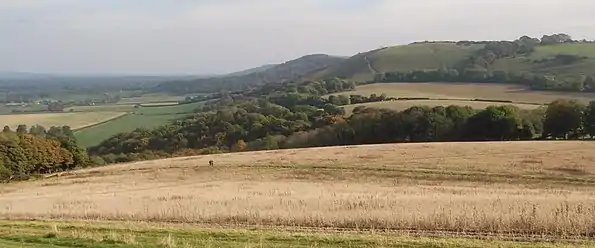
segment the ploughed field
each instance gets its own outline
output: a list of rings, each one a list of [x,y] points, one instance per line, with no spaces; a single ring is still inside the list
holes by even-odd
[[[11,219],[103,220],[189,223],[207,226],[301,228],[320,230],[379,230],[400,232],[490,235],[568,237],[587,238],[595,233],[595,142],[560,142],[537,142],[395,144],[251,152],[158,160],[69,172],[41,180],[3,185],[0,189],[0,216]],[[210,168],[208,160],[214,160],[215,165]]]

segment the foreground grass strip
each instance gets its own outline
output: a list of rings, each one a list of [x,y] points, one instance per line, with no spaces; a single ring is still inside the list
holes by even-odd
[[[426,248],[443,247],[544,247],[594,247],[595,243],[584,241],[571,243],[553,242],[541,242],[537,243],[505,241],[494,239],[467,239],[452,237],[417,237],[367,233],[339,233],[261,230],[253,229],[249,230],[190,228],[152,224],[107,222],[60,222],[24,221],[0,221],[0,247],[85,247],[108,248],[149,247],[397,247]]]

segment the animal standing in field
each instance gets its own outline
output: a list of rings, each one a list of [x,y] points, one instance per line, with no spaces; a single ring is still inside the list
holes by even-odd
[[[214,161],[212,160],[210,160],[209,163],[210,166],[214,166]]]

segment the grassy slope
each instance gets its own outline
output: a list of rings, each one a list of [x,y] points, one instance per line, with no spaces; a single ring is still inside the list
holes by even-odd
[[[443,65],[446,67],[453,67],[464,61],[470,55],[475,51],[482,48],[482,45],[463,46],[447,43],[437,43],[435,44],[413,44],[384,48],[358,54],[348,59],[342,63],[325,70],[307,76],[306,79],[317,79],[336,76],[350,78],[360,81],[365,81],[373,78],[375,72],[404,71],[418,69],[436,69]]]
[[[196,108],[203,103],[194,103],[192,104],[188,104],[171,106],[157,107],[142,107],[124,117],[76,132],[75,135],[80,145],[84,147],[88,147],[96,145],[107,138],[119,133],[132,131],[138,128],[146,128],[151,129],[168,123],[173,120],[180,118],[193,113]]]
[[[406,71],[418,69],[437,69],[441,66],[454,67],[458,65],[475,52],[483,47],[483,45],[462,46],[449,43],[434,43],[432,44],[413,44],[389,47],[384,49],[375,50],[353,56],[342,63],[322,71],[311,74],[304,78],[309,80],[336,76],[349,78],[360,81],[372,80],[375,72]],[[563,45],[538,46],[535,52],[528,57],[522,56],[500,60],[493,66],[497,70],[503,70],[519,72],[545,73],[559,75],[565,77],[574,77],[584,73],[595,75],[595,44],[561,44]],[[568,66],[544,66],[531,62],[534,60],[552,57],[558,54],[567,54],[585,56],[590,58]]]
[[[586,74],[595,76],[595,44],[562,44],[560,45],[540,46],[536,47],[536,51],[529,56],[521,56],[514,58],[508,58],[500,60],[494,66],[496,70],[503,70],[519,72],[528,72],[557,75],[569,79],[573,78],[575,79],[579,77],[583,74]],[[541,63],[535,63],[534,61],[553,57],[560,54],[584,56],[589,58],[582,61],[568,65],[549,66]]]
[[[418,69],[436,69],[442,66],[449,68],[457,66],[475,52],[483,47],[482,45],[462,46],[454,44],[410,44],[410,45],[391,47],[370,55],[369,58],[376,70],[383,72],[394,71],[398,70],[402,71],[406,71]]]

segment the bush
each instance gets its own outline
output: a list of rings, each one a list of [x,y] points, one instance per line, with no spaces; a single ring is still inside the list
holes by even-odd
[[[98,156],[91,156],[90,159],[91,166],[102,166],[107,164],[107,163],[102,157]]]
[[[202,149],[201,148],[200,154],[204,155],[215,154],[220,154],[224,152],[219,148],[217,147],[212,146],[214,147],[209,147]]]
[[[5,182],[9,181],[12,175],[12,172],[3,165],[1,159],[0,161],[0,181]]]

